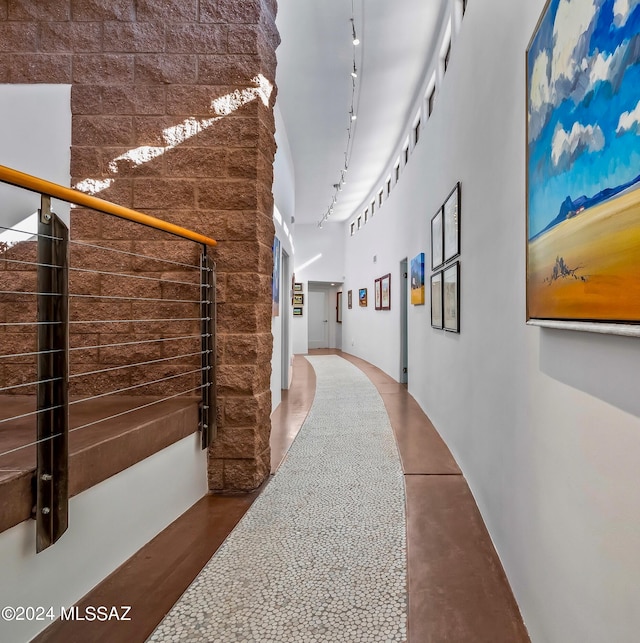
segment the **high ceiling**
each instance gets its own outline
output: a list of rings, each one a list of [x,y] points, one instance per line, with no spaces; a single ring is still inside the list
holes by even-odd
[[[348,172],[330,221],[344,221],[359,207],[371,192],[382,184],[388,170],[390,156],[396,149],[412,115],[411,110],[432,56],[441,20],[449,0],[356,0],[348,0],[279,0],[277,22],[282,41],[277,51],[278,104],[284,120],[293,158],[296,186],[296,224],[318,223],[329,208],[345,164],[345,153],[348,149]],[[354,104],[357,120],[353,122],[350,144],[348,138],[352,97],[352,75],[354,53],[358,73]],[[360,45],[353,48],[351,18],[353,14]]]

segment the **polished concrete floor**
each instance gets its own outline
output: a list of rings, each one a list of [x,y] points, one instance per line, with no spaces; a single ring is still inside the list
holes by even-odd
[[[396,439],[403,470],[406,499],[407,579],[407,640],[413,643],[490,643],[518,643],[529,639],[498,558],[465,480],[434,427],[404,387],[362,360],[339,353],[362,370],[376,387],[384,403]],[[100,623],[90,622],[55,623],[38,637],[37,641],[85,642],[98,641],[144,641],[151,633],[242,517],[259,494],[259,490],[252,495],[239,497],[209,496],[203,499],[83,599],[78,605],[132,605],[133,621]],[[276,471],[307,414],[315,393],[315,375],[305,357],[295,356],[293,387],[283,398],[283,403],[273,415],[272,471]]]

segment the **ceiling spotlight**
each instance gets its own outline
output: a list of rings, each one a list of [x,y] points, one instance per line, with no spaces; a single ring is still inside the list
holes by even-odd
[[[355,61],[353,65],[353,70],[351,73],[351,74],[353,78],[357,78],[358,74],[357,73],[357,69],[355,63]]]
[[[356,114],[352,112],[351,115],[351,120],[354,121],[357,119],[357,115]]]

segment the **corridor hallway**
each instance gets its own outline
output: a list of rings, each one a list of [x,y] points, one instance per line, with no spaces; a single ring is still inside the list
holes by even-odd
[[[435,429],[405,388],[363,360],[335,351],[310,351],[309,357],[295,356],[293,385],[272,417],[272,477],[259,491],[247,496],[211,496],[204,498],[83,599],[78,605],[131,605],[131,622],[55,622],[35,641],[145,641],[198,641],[203,643],[245,641],[310,642],[315,641],[516,643],[529,640],[504,573],[463,476]]]

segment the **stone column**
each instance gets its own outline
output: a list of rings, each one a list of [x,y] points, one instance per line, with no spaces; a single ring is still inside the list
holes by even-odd
[[[273,229],[272,165],[275,152],[273,106],[275,99],[275,49],[280,41],[275,26],[276,0],[48,0],[45,4],[25,0],[0,0],[0,83],[68,83],[72,85],[71,183],[112,201],[195,230],[219,240],[213,255],[218,271],[218,392],[218,437],[209,452],[209,488],[213,491],[251,490],[259,486],[270,473],[271,282]],[[119,222],[76,211],[72,218],[72,239],[99,240],[115,247],[151,251],[163,257],[177,252],[172,241]]]

